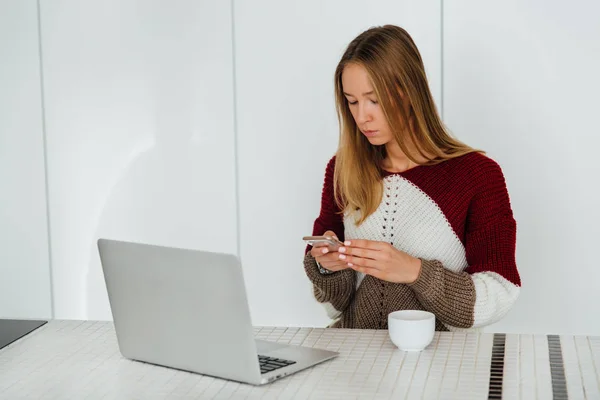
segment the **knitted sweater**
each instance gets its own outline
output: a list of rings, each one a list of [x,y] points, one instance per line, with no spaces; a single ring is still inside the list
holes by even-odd
[[[305,272],[312,283],[315,299],[324,305],[330,318],[335,320],[331,327],[373,329],[387,329],[387,315],[393,311],[405,309],[418,309],[430,311],[436,315],[436,330],[475,329],[498,321],[511,309],[519,294],[521,283],[515,260],[516,228],[504,177],[498,163],[480,153],[469,154],[430,166],[421,165],[400,173],[383,172],[384,195],[378,209],[359,226],[355,224],[355,215],[346,213],[342,215],[334,200],[333,181],[335,157],[327,164],[322,195],[320,214],[314,223],[313,235],[320,235],[331,229],[341,240],[362,239],[388,242],[398,249],[422,260],[421,272],[416,281],[410,284],[391,283],[348,269],[323,275],[308,248],[304,260]]]

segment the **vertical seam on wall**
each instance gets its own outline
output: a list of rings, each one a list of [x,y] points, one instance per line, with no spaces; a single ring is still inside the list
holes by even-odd
[[[441,53],[440,62],[441,66],[440,70],[441,76],[441,91],[440,110],[442,121],[444,121],[444,0],[440,0],[440,47]]]
[[[238,129],[237,120],[237,92],[236,69],[236,51],[235,28],[235,1],[231,0],[230,4],[231,10],[231,32],[232,54],[232,69],[233,103],[233,134],[234,144],[235,192],[236,231],[237,255],[241,263],[241,234],[240,211],[240,188],[239,190],[240,173],[238,155],[238,137],[237,133]]]
[[[41,24],[41,7],[40,0],[36,0],[37,9],[38,49],[40,80],[41,104],[42,130],[44,165],[45,197],[47,230],[48,258],[50,293],[51,318],[55,319],[54,286],[52,260],[51,224],[49,198],[48,160],[47,153],[46,119],[45,108],[44,76],[43,71],[43,60]]]

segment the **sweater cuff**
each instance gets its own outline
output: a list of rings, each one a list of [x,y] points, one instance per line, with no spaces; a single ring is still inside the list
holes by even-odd
[[[328,301],[334,296],[349,291],[348,289],[354,287],[355,272],[351,269],[347,269],[330,273],[331,274],[322,274],[319,270],[316,260],[310,253],[307,253],[304,258],[304,263],[305,271],[309,279],[319,290],[323,297],[316,300],[321,301]]]
[[[422,260],[422,268],[418,278],[408,286],[412,288],[419,300],[427,310],[434,313],[444,324],[459,328],[469,328],[473,325],[476,296],[474,283],[470,275],[465,272],[456,273],[448,270],[437,260]]]
[[[432,290],[439,289],[443,279],[443,267],[440,262],[421,259],[421,267],[419,275],[415,281],[407,285],[415,291],[425,296]]]

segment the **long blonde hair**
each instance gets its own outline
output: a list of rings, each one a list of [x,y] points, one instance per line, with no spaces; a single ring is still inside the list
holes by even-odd
[[[343,92],[342,74],[348,64],[357,64],[365,68],[371,80],[376,95],[392,132],[401,149],[412,162],[418,162],[405,143],[407,133],[422,158],[429,160],[424,164],[434,164],[478,150],[472,148],[452,137],[442,122],[430,91],[421,55],[409,34],[402,28],[390,24],[365,30],[349,44],[335,71],[335,91],[337,111],[340,128],[340,142],[336,157],[334,180],[334,190],[336,201],[343,212],[360,210],[361,214],[356,223],[360,225],[371,214],[377,210],[383,195],[381,163],[387,156],[385,146],[373,146],[361,133],[349,109],[348,102]],[[401,91],[411,107],[407,115],[404,109]],[[405,124],[412,118],[412,125]]]

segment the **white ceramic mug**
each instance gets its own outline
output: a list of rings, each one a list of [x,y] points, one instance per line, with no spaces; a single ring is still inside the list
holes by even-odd
[[[388,328],[391,341],[400,349],[406,351],[420,351],[426,348],[430,344],[433,339],[435,331],[435,314],[426,311],[416,310],[402,310],[393,312],[388,315]]]

